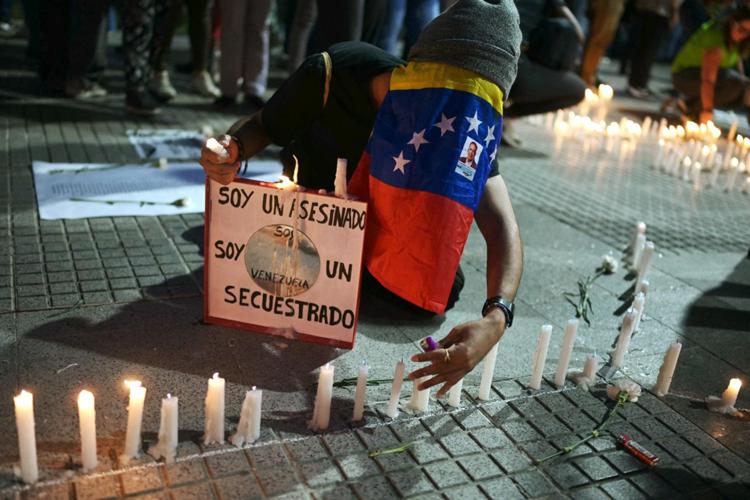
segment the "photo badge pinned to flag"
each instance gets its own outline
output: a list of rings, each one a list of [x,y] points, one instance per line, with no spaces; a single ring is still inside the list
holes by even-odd
[[[346,348],[353,348],[358,314],[360,280],[367,207],[366,203],[309,192],[282,189],[273,184],[238,179],[226,186],[207,179],[206,192],[204,318],[206,322]]]

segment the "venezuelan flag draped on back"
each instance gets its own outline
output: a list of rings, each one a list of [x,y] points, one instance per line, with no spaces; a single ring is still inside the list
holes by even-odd
[[[381,106],[367,147],[349,184],[349,191],[369,202],[365,249],[365,264],[372,275],[386,288],[419,307],[438,313],[444,312],[462,252],[493,161],[496,156],[502,129],[502,91],[497,85],[473,72],[445,64],[429,62],[412,62],[393,71],[389,91]]]

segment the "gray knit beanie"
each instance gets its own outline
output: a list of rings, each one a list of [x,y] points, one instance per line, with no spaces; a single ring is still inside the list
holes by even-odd
[[[513,0],[460,0],[426,26],[409,53],[408,60],[441,62],[466,69],[479,74],[498,85],[506,97],[516,77],[522,35],[520,29],[519,15]]]

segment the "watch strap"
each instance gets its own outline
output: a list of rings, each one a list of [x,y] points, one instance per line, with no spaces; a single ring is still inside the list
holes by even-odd
[[[512,327],[514,316],[514,309],[515,307],[513,302],[507,301],[500,296],[493,296],[486,300],[482,309],[482,315],[483,317],[487,315],[491,309],[496,308],[500,309],[505,316],[506,322],[506,327]]]

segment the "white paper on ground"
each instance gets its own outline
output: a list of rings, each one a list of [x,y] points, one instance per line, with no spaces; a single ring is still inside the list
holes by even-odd
[[[46,220],[115,216],[142,216],[165,215],[203,212],[205,201],[205,173],[198,163],[169,163],[166,168],[157,168],[150,164],[134,164],[130,165],[53,163],[34,161],[32,167],[40,218]],[[247,177],[263,181],[277,181],[281,172],[281,164],[274,161],[253,161],[248,163]],[[72,201],[71,198],[82,198],[104,201],[121,200],[135,203],[116,203],[112,204],[84,201]],[[188,206],[180,207],[169,204],[184,198],[190,199]],[[139,205],[141,201],[163,203],[159,205]]]
[[[172,129],[129,129],[127,133],[129,140],[134,147],[140,158],[149,159],[165,158],[170,159],[199,159],[200,151],[204,141],[203,135],[197,131]]]
[[[733,122],[737,122],[738,124],[737,133],[745,136],[750,135],[750,130],[746,125],[746,120],[742,117],[736,114],[733,110],[727,111],[719,109],[714,109],[713,114],[713,121],[715,125],[725,130],[725,132],[730,128]]]

